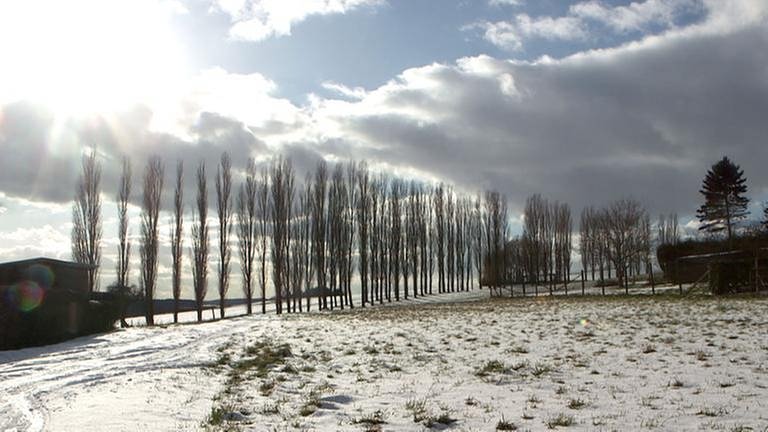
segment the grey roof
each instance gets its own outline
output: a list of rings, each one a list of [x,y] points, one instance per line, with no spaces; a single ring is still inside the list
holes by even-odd
[[[9,262],[4,263],[0,263],[0,268],[7,267],[13,267],[37,264],[47,264],[62,267],[67,267],[83,269],[91,269],[95,267],[91,265],[83,263],[79,263],[43,257],[36,257],[38,258],[33,258]]]

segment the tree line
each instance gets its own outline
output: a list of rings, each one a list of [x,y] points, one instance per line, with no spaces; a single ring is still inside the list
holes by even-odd
[[[573,245],[573,221],[569,204],[550,201],[536,193],[525,201],[522,234],[510,238],[507,200],[500,192],[491,190],[474,196],[456,191],[452,185],[408,180],[370,170],[365,161],[330,164],[323,160],[299,182],[291,160],[279,156],[259,167],[253,159],[247,160],[240,185],[234,185],[232,161],[225,151],[216,167],[213,192],[214,206],[209,205],[208,171],[205,162],[200,162],[194,173],[195,191],[188,251],[197,316],[200,321],[209,283],[210,257],[215,254],[220,316],[225,317],[225,302],[230,285],[232,246],[236,245],[248,315],[252,313],[252,301],[259,296],[262,314],[266,312],[267,288],[273,288],[276,313],[310,311],[314,300],[318,309],[350,308],[439,293],[470,290],[477,284],[495,289],[515,284],[532,285],[537,294],[540,286],[554,287],[571,282],[572,250],[579,250],[582,268],[579,278],[601,281],[602,287],[613,278],[627,292],[631,277],[646,273],[653,284],[653,251],[657,246],[678,244],[681,235],[677,214],[660,215],[654,229],[649,215],[641,203],[633,199],[619,199],[599,208],[587,206],[580,212],[578,246]],[[74,261],[90,264],[89,290],[97,289],[102,237],[100,189],[101,169],[94,152],[84,158],[73,206],[72,251]],[[147,161],[142,180],[140,231],[140,284],[146,304],[147,324],[152,324],[159,249],[159,223],[165,168],[163,161],[154,156]],[[698,212],[703,231],[733,235],[733,225],[747,214],[743,171],[725,157],[708,171],[700,192],[706,200]],[[184,251],[185,167],[180,160],[176,165],[170,227],[174,321],[178,319]],[[118,214],[117,288],[125,290],[129,285],[131,243],[128,237],[128,210],[133,180],[130,160],[124,159],[116,198]],[[210,209],[214,211],[218,243],[211,246]],[[352,284],[356,277],[360,287],[359,299],[354,299]]]
[[[201,317],[210,282],[216,283],[221,318],[225,316],[225,302],[230,287],[233,246],[240,264],[242,287],[249,315],[255,299],[260,300],[262,313],[266,312],[269,287],[273,290],[276,313],[321,309],[351,308],[429,295],[474,289],[478,281],[493,286],[504,280],[508,231],[506,199],[496,190],[473,196],[459,193],[450,185],[409,180],[370,170],[366,162],[320,163],[299,182],[291,160],[279,156],[259,167],[253,158],[245,164],[240,185],[234,185],[232,161],[225,151],[215,169],[213,191],[209,191],[209,174],[205,162],[200,162],[189,180],[183,162],[177,162],[172,184],[174,189],[170,217],[171,287],[174,303],[174,322],[178,320],[182,288],[183,262],[188,258],[198,321]],[[160,219],[166,164],[155,156],[147,161],[141,181],[141,210],[139,236],[139,284],[145,303],[147,325],[153,324],[160,246]],[[102,233],[100,186],[101,167],[94,153],[85,157],[73,207],[73,260],[90,264],[89,290],[97,290]],[[131,247],[128,210],[132,196],[133,176],[131,162],[124,158],[116,197],[118,222],[116,285],[121,291],[129,288]],[[187,202],[183,187],[188,180],[195,184],[188,239],[184,234]],[[215,281],[209,281],[210,272],[212,255],[215,259]],[[352,281],[359,282],[359,297],[353,296]],[[217,231],[215,246],[211,244],[212,228]]]

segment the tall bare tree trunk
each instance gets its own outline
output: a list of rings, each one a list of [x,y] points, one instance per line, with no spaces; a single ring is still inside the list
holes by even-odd
[[[229,285],[229,281],[231,254],[231,249],[229,243],[229,238],[232,228],[232,218],[231,189],[232,185],[231,162],[229,154],[225,152],[221,156],[220,165],[217,170],[217,174],[215,180],[215,185],[217,201],[217,212],[219,224],[219,249],[218,286],[220,313],[221,318],[225,318],[225,303]]]
[[[257,234],[257,195],[258,189],[254,159],[250,159],[247,166],[245,183],[241,185],[237,200],[237,227],[239,251],[243,281],[243,290],[246,297],[247,314],[252,315],[254,262],[257,252],[258,243]]]
[[[101,249],[100,245],[102,236],[101,209],[100,183],[101,179],[101,167],[96,158],[96,150],[92,149],[91,154],[83,157],[82,162],[82,171],[76,189],[76,193],[72,211],[73,217],[72,242],[72,256],[74,261],[89,265],[88,276],[88,292],[98,291],[98,280],[101,257]]]
[[[158,226],[164,175],[164,170],[161,159],[157,157],[151,157],[146,168],[144,179],[143,204],[141,219],[141,226],[142,242],[141,247],[142,277],[146,306],[145,314],[147,325],[154,326],[154,298],[158,264],[159,240]]]
[[[132,180],[131,166],[129,159],[124,158],[122,162],[122,173],[119,186],[117,199],[118,217],[118,252],[116,269],[117,285],[120,294],[120,317],[121,327],[129,326],[125,319],[129,290],[129,271],[130,251],[131,245],[128,236],[129,217],[128,216],[128,207],[130,199]]]
[[[174,212],[171,227],[172,276],[172,287],[174,302],[174,323],[178,323],[179,303],[181,295],[181,281],[183,238],[183,161],[177,162],[175,190],[174,195]]]
[[[208,201],[207,180],[205,165],[202,161],[197,170],[197,191],[196,206],[197,214],[192,229],[192,245],[193,281],[198,322],[202,321],[203,306],[207,292],[208,261],[209,249],[209,228],[207,222]]]

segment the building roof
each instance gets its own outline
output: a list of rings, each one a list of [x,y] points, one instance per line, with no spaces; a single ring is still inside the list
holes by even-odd
[[[732,250],[730,251],[683,256],[676,259],[679,261],[696,262],[701,262],[705,263],[712,262],[730,262],[749,261],[754,260],[755,256],[754,250]],[[768,248],[760,248],[758,252],[760,260],[765,260],[768,256],[762,254],[768,252]]]
[[[66,267],[89,270],[96,267],[94,266],[83,263],[79,263],[43,257],[36,257],[38,258],[33,258],[9,262],[4,263],[0,263],[0,269],[7,267],[14,267],[37,264],[42,264],[51,265],[59,267]]]

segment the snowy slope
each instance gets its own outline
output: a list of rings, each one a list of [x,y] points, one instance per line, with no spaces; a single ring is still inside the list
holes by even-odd
[[[768,424],[768,317],[767,300],[660,298],[651,303],[648,298],[532,299],[431,304],[439,300],[477,299],[488,292],[419,299],[418,304],[331,313],[242,317],[204,324],[129,329],[52,346],[0,353],[0,430],[108,431],[161,431],[233,428],[237,430],[417,430],[449,428],[453,430],[494,430],[502,418],[523,430],[548,430],[549,426],[572,430],[763,430]],[[291,354],[261,371],[243,367],[262,353],[257,346],[288,346]],[[217,412],[232,422],[210,418]],[[570,420],[571,426],[554,426]]]

